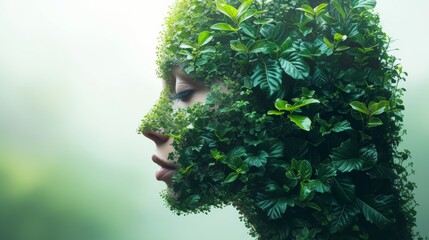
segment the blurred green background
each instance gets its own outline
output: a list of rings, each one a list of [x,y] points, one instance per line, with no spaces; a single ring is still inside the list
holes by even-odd
[[[165,188],[164,183],[155,181],[154,174],[158,167],[150,160],[154,147],[151,142],[135,132],[141,118],[155,101],[161,88],[161,83],[155,76],[155,48],[158,34],[170,0],[152,2],[132,0],[0,0],[0,240],[129,240],[250,239],[234,208],[215,210],[207,215],[174,216],[165,206],[158,193]],[[417,183],[416,199],[421,204],[418,208],[418,230],[425,235],[429,234],[429,186],[425,171],[429,166],[425,158],[429,151],[425,141],[429,138],[428,84],[429,69],[427,65],[429,53],[426,42],[429,38],[427,28],[429,3],[419,0],[402,1],[396,0],[379,0],[376,10],[380,13],[384,29],[393,39],[393,47],[401,50],[391,52],[400,58],[410,77],[402,86],[408,89],[405,96],[405,125],[408,132],[401,147],[411,149],[416,172],[413,178]]]

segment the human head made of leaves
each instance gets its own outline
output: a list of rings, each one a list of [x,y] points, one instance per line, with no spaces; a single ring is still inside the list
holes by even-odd
[[[173,135],[176,152],[170,157],[177,160],[182,169],[174,176],[172,189],[176,194],[164,195],[174,211],[181,212],[207,211],[212,206],[221,206],[232,203],[244,215],[253,235],[265,239],[411,239],[415,218],[413,191],[414,184],[407,179],[409,174],[403,165],[409,155],[408,151],[399,152],[396,148],[401,140],[402,114],[402,90],[396,86],[405,76],[395,57],[388,54],[389,39],[379,25],[379,18],[372,10],[375,5],[375,0],[289,1],[274,0],[222,1],[180,0],[172,7],[158,50],[159,76],[169,80],[171,67],[179,65],[197,81],[206,81],[207,86],[214,86],[205,103],[182,111],[167,111],[173,120],[188,116]],[[222,81],[230,90],[226,93],[213,83]]]

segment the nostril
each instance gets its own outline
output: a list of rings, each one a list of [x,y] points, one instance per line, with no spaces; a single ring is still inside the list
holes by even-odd
[[[154,132],[150,131],[152,132],[144,132],[143,135],[153,141],[157,144],[163,143],[167,141],[169,138],[169,137],[165,135],[160,133]]]

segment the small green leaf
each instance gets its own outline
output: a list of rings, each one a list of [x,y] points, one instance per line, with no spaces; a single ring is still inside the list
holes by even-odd
[[[347,39],[347,35],[343,35],[339,33],[335,33],[334,35],[334,39],[336,42],[345,41]]]
[[[228,31],[238,32],[237,31],[239,30],[226,23],[217,23],[213,25],[212,24],[211,29],[215,30]]]
[[[185,43],[181,43],[179,47],[183,49],[195,49],[193,48],[195,47],[190,44]]]
[[[314,12],[316,16],[317,17],[325,11],[325,9],[328,5],[327,3],[324,3],[320,4],[314,8]]]
[[[276,100],[274,104],[278,111],[279,110],[286,110],[286,106],[288,105],[291,106],[288,102],[279,98],[277,99]]]
[[[350,103],[350,105],[353,109],[366,115],[369,115],[369,112],[365,104],[361,102],[357,101],[354,101]]]
[[[383,100],[377,103],[372,101],[370,102],[368,107],[369,115],[373,116],[381,114],[385,112],[385,108],[388,106],[389,102],[385,100]]]
[[[270,18],[267,18],[263,19],[259,19],[254,21],[254,24],[261,25],[269,24],[270,23],[274,21],[274,19]]]
[[[224,181],[224,183],[231,183],[235,181],[239,176],[240,175],[236,172],[233,172],[229,174]]]
[[[246,10],[239,18],[239,25],[245,21],[256,15],[257,11],[252,9],[248,9],[250,10]]]
[[[205,45],[210,42],[213,38],[213,37],[209,31],[204,31],[200,33],[198,39],[198,44],[200,47]]]
[[[233,50],[238,52],[239,53],[243,53],[247,54],[249,51],[249,50],[246,45],[243,44],[243,43],[236,41],[234,43],[233,41],[230,45]]]
[[[288,118],[293,122],[300,128],[306,131],[310,131],[311,125],[311,120],[307,116],[295,115],[288,115]]]
[[[363,8],[370,9],[375,7],[376,5],[376,0],[353,0],[352,3],[352,8],[356,9],[357,8]]]
[[[252,38],[256,38],[257,34],[257,31],[253,26],[245,24],[242,24],[240,27],[241,30],[243,30],[243,32],[247,35]]]
[[[310,161],[304,160],[300,164],[298,173],[301,180],[309,179],[312,175],[312,169]]]
[[[326,38],[324,36],[323,40],[326,45],[331,49],[335,48],[334,47],[332,43]]]
[[[308,15],[313,16],[315,14],[314,10],[311,6],[304,4],[303,6],[302,4],[300,8],[296,8],[296,10],[298,10],[308,14]]]
[[[283,115],[285,112],[274,110],[270,110],[266,113],[269,115]]]
[[[383,124],[382,120],[377,117],[375,117],[371,116],[368,121],[367,126],[369,128],[371,128],[383,125]]]

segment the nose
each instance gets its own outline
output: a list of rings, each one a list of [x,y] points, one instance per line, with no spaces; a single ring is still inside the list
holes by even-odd
[[[151,140],[157,145],[167,142],[169,139],[170,138],[166,135],[153,131],[147,131],[149,132],[144,132],[143,135]]]

